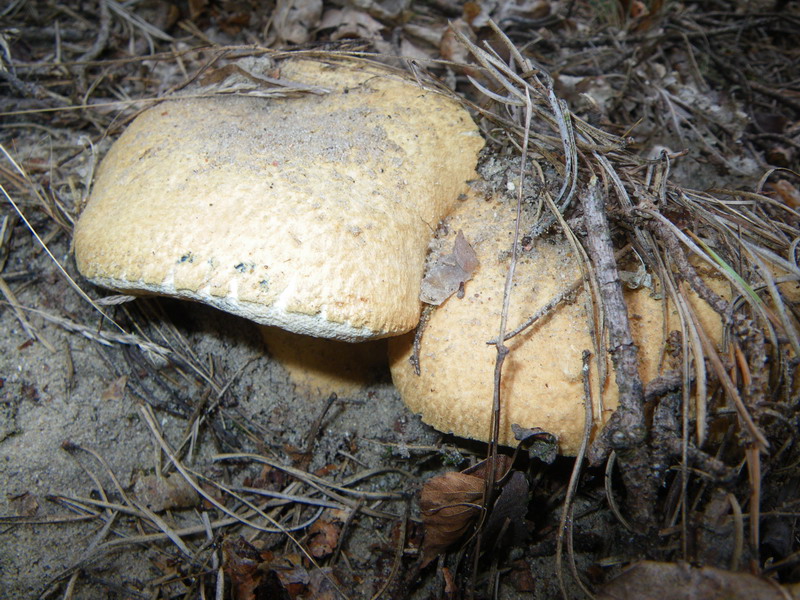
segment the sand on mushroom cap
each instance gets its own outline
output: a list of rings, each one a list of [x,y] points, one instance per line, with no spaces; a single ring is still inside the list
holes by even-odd
[[[390,364],[393,381],[410,409],[421,414],[424,421],[441,431],[485,441],[489,441],[496,348],[486,342],[497,337],[513,230],[515,203],[494,198],[488,201],[472,193],[446,221],[448,234],[436,242],[448,253],[460,229],[477,253],[480,265],[466,286],[464,298],[452,297],[434,311],[422,337],[420,355],[421,376],[416,376],[410,362],[413,335],[389,339]],[[541,428],[557,435],[562,454],[574,455],[581,443],[585,419],[581,353],[593,349],[583,291],[576,298],[507,343],[511,351],[503,366],[501,427],[500,444],[516,445],[510,425]],[[569,244],[559,233],[534,241],[518,262],[509,315],[509,330],[514,328],[580,278],[578,263]],[[633,337],[640,349],[640,372],[645,383],[658,375],[660,357],[665,346],[663,301],[654,297],[651,289],[643,287],[625,292]],[[610,363],[601,401],[596,363],[591,367],[596,432],[617,407],[617,390]],[[717,314],[695,296],[689,299],[707,333],[718,342],[722,337],[722,324]],[[673,306],[668,302],[666,310],[668,317],[667,331],[681,328]],[[708,277],[707,282],[718,293],[729,296],[725,282]],[[669,352],[665,364],[669,368]]]
[[[474,173],[477,153],[484,144],[468,113],[449,98],[425,90],[399,72],[367,62],[292,60],[282,64],[282,77],[327,88],[331,93],[282,99],[232,96],[172,100],[143,112],[120,137],[100,166],[91,197],[76,227],[74,245],[77,264],[82,274],[98,285],[130,293],[154,293],[201,301],[253,320],[303,334],[353,341],[396,335],[414,328],[419,316],[419,288],[429,237]]]

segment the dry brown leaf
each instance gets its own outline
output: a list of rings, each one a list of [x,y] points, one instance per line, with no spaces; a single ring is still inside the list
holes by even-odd
[[[783,202],[788,206],[795,209],[800,207],[800,191],[788,181],[782,179],[770,184],[770,187],[775,191]]]
[[[308,592],[306,597],[316,597],[310,587],[312,579],[309,573],[303,565],[303,558],[296,554],[287,554],[279,561],[273,562],[270,566],[275,572],[279,580],[282,585],[292,598],[298,597],[301,594]]]
[[[513,562],[511,566],[511,570],[509,574],[509,582],[515,591],[525,593],[533,594],[536,590],[536,581],[531,570],[531,566],[524,559],[520,559]]]
[[[464,236],[462,231],[459,231],[454,244],[453,256],[457,265],[470,277],[479,265],[477,255],[474,250]]]
[[[794,591],[782,587],[775,582],[746,573],[737,573],[711,567],[696,568],[686,563],[668,563],[645,561],[631,566],[618,577],[605,585],[597,596],[597,600],[784,600]]]
[[[482,506],[484,497],[485,479],[489,472],[488,465],[490,461],[486,460],[462,472],[451,472],[432,478],[425,483],[421,492],[420,505],[422,519],[425,529],[425,536],[421,547],[423,567],[449,547],[459,541],[473,526],[483,510]],[[510,458],[501,455],[497,457],[495,472],[495,481],[499,481],[510,465]]]
[[[15,514],[22,517],[33,517],[38,512],[40,505],[37,496],[29,492],[25,492],[21,494],[8,497],[9,504]]]
[[[360,38],[373,41],[382,40],[382,33],[384,25],[366,13],[348,8],[342,9],[330,9],[325,11],[320,25],[320,29],[334,29],[330,36],[331,40],[335,41],[346,38]]]
[[[406,38],[400,40],[400,53],[402,57],[415,59],[423,61],[435,59],[434,52],[427,52]]]
[[[520,18],[533,20],[542,19],[548,16],[552,13],[552,3],[548,0],[522,0],[515,2],[500,3],[492,17],[495,22],[502,22],[512,18]]]
[[[334,586],[334,582],[338,583],[337,579],[333,571],[327,566],[322,568],[314,569],[310,575],[307,589],[307,593],[304,597],[319,600],[338,600],[342,596]]]
[[[228,536],[222,542],[223,568],[231,583],[233,600],[290,600],[305,591],[305,585],[308,581],[308,574],[301,568],[302,573],[297,573],[293,565],[287,569],[283,567],[284,560],[276,567],[270,562],[273,557],[271,552],[261,552],[241,536]],[[284,583],[284,577],[292,583]]]
[[[484,530],[484,537],[488,540],[493,540],[503,532],[503,541],[510,540],[511,543],[520,544],[528,534],[525,517],[528,509],[528,498],[529,486],[525,475],[519,471],[514,471],[503,485],[487,519]]]
[[[453,544],[460,540],[473,524],[481,512],[485,484],[483,478],[456,472],[451,472],[431,479],[424,484],[421,494],[420,505],[423,522],[425,526],[425,536],[422,546],[422,563],[423,567]]]
[[[104,389],[101,395],[101,401],[105,402],[108,401],[120,401],[124,399],[125,388],[127,383],[127,376],[121,376],[115,380]]]
[[[191,485],[178,473],[173,473],[165,477],[158,475],[150,475],[139,477],[134,483],[134,493],[138,501],[154,512],[159,512],[170,509],[178,509],[192,507],[199,503],[200,497]]]
[[[233,597],[237,600],[256,600],[256,590],[261,583],[263,574],[258,570],[261,563],[261,554],[241,536],[236,537],[226,537],[222,542],[223,566],[225,574],[229,577],[233,591]]]
[[[442,570],[442,574],[445,582],[445,587],[444,592],[446,598],[453,598],[457,597],[458,592],[458,588],[451,570],[445,566]]]
[[[783,145],[773,145],[765,150],[765,157],[768,163],[775,166],[786,168],[790,168],[791,164],[795,157],[795,148]]]
[[[467,64],[471,62],[471,55],[464,45],[459,41],[456,31],[460,32],[473,42],[476,41],[476,36],[467,22],[463,18],[458,18],[447,27],[442,35],[439,45],[439,51],[443,59],[459,64]],[[477,74],[474,70],[469,70],[470,75]]]
[[[423,302],[438,306],[459,290],[463,284],[471,279],[474,272],[479,265],[476,253],[464,236],[462,231],[459,231],[455,240],[453,252],[438,258],[429,266],[421,286],[420,298]]]
[[[322,14],[323,6],[322,0],[278,0],[274,15],[273,27],[280,43],[287,42],[294,44],[303,44],[311,38],[310,30],[314,29],[319,25]]]
[[[339,539],[340,527],[327,520],[319,519],[309,528],[309,536],[308,547],[310,554],[316,558],[322,558],[331,555],[336,548]]]
[[[464,20],[469,24],[472,29],[476,31],[487,26],[491,16],[491,11],[494,7],[493,3],[478,2],[470,0],[464,3],[462,15]]]
[[[255,488],[275,490],[280,489],[284,486],[287,478],[285,472],[268,465],[263,465],[258,475],[253,478],[249,477],[245,477],[243,481],[245,486]]]
[[[196,21],[204,14],[208,7],[208,0],[188,0],[189,16],[190,21]]]
[[[284,556],[280,561],[272,563],[271,567],[275,569],[284,585],[300,584],[305,585],[309,583],[309,574],[303,565],[303,557],[293,553]]]
[[[646,16],[650,14],[648,8],[643,2],[637,0],[630,3],[629,16],[632,18],[638,18]]]

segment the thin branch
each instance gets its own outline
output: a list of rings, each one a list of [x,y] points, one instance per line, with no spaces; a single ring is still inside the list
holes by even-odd
[[[622,471],[628,493],[628,501],[635,521],[641,526],[653,527],[657,481],[651,477],[647,444],[647,428],[644,411],[644,389],[638,370],[638,351],[631,334],[627,311],[615,259],[609,226],[605,215],[599,182],[593,176],[583,202],[587,234],[587,247],[595,268],[595,274],[600,290],[602,308],[608,328],[610,352],[614,368],[619,397],[619,405],[595,444],[595,448],[600,448],[602,443],[616,451],[623,467]]]

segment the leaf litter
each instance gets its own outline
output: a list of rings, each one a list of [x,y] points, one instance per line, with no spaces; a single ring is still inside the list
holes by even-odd
[[[463,285],[471,279],[472,275],[479,265],[476,253],[464,236],[462,231],[459,231],[454,242],[453,252],[437,258],[427,267],[421,286],[420,300],[428,304],[438,306],[455,293],[463,294]]]

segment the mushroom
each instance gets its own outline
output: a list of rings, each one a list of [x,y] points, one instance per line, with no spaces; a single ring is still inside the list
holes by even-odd
[[[368,387],[387,378],[388,366],[386,339],[370,340],[354,343],[295,334],[276,327],[262,326],[260,330],[262,339],[271,358],[282,366],[298,393],[311,399],[326,399],[333,393],[341,397],[353,397],[363,393]]]
[[[496,348],[486,342],[497,337],[513,230],[515,203],[471,196],[445,221],[449,233],[438,241],[444,252],[451,248],[458,232],[462,230],[476,252],[480,264],[461,299],[453,296],[433,312],[421,338],[419,357],[421,375],[416,375],[409,359],[413,349],[413,335],[389,339],[391,377],[408,407],[436,429],[487,442],[490,434]],[[511,424],[529,428],[539,427],[557,436],[562,454],[575,455],[581,443],[585,419],[582,367],[582,350],[593,348],[585,306],[585,295],[580,286],[575,298],[506,343],[510,350],[503,367],[500,445],[515,445]],[[521,255],[517,264],[508,322],[511,330],[580,279],[580,271],[571,247],[562,237],[537,238]],[[651,289],[643,287],[625,292],[633,337],[639,347],[640,371],[645,383],[658,374],[661,351],[665,346],[662,301],[655,298]],[[618,392],[609,362],[601,405],[597,368],[593,361],[591,378],[596,430],[603,425],[616,408]],[[689,298],[706,331],[717,341],[721,339],[722,325],[718,315],[697,298]],[[667,331],[681,328],[673,306],[667,302]],[[708,283],[717,292],[726,295],[724,282],[708,279]]]
[[[468,113],[451,99],[424,89],[400,72],[362,60],[289,60],[282,64],[281,77],[325,87],[330,93],[277,98],[230,95],[169,100],[142,113],[115,143],[100,166],[91,196],[75,229],[74,248],[78,270],[93,283],[126,293],[152,293],[200,301],[260,323],[314,336],[352,341],[398,335],[416,326],[420,313],[419,290],[430,233],[453,205],[473,172],[483,141]]]

